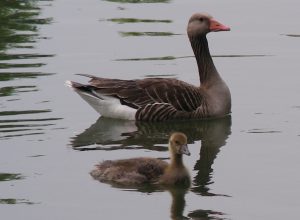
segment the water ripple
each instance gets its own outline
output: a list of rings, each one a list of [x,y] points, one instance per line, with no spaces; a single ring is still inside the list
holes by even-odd
[[[275,133],[281,133],[281,131],[275,130],[261,129],[250,129],[252,130],[248,130],[247,133],[259,134],[263,134],[270,133],[268,134]]]
[[[133,37],[146,36],[155,37],[159,36],[160,37],[166,36],[181,35],[179,34],[175,34],[171,32],[126,32],[120,31],[119,34],[123,37]]]
[[[4,87],[0,88],[0,97],[6,96],[10,96],[17,93],[29,92],[38,91],[36,86],[7,86],[9,87]]]
[[[167,3],[171,1],[169,0],[104,0],[110,2],[126,3]]]
[[[0,116],[17,115],[31,114],[35,114],[44,113],[51,112],[51,110],[47,109],[45,110],[30,110],[14,111],[2,111],[0,112]]]
[[[149,61],[166,60],[171,60],[189,58],[194,58],[194,56],[190,56],[192,55],[188,56],[177,56],[179,57],[171,56],[151,57],[137,58],[126,58],[114,59],[114,61]],[[234,54],[230,55],[212,55],[212,57],[219,58],[241,58],[258,57],[263,57],[274,56],[272,55],[254,54],[247,55],[237,54]]]
[[[0,173],[0,181],[6,181],[19,180],[24,179],[24,175],[23,177],[20,173]]]
[[[13,205],[20,204],[24,204],[29,205],[38,204],[36,203],[28,201],[30,200],[24,199],[17,199],[11,198],[8,198],[4,199],[0,199],[0,204]]]
[[[37,45],[39,41],[48,39],[47,35],[42,37],[39,31],[41,25],[46,25],[51,24],[52,18],[42,16],[41,9],[38,1],[0,1],[0,94],[1,102],[0,121],[0,139],[7,139],[15,137],[45,134],[46,128],[49,130],[54,129],[55,121],[62,119],[51,117],[52,110],[40,107],[44,102],[38,100],[39,91],[36,78],[44,76],[50,76],[54,73],[41,72],[40,68],[47,65],[47,59],[51,59],[55,55],[36,52]],[[37,100],[38,107],[32,107],[32,102],[31,98],[26,101],[25,93],[34,92],[32,99]]]
[[[53,73],[34,72],[1,72],[0,77],[0,81],[8,81],[20,78],[36,78],[40,76],[46,76],[53,75]]]
[[[300,34],[285,34],[285,36],[292,37],[300,37]]]
[[[112,19],[107,19],[104,21],[108,21],[120,24],[129,23],[172,23],[172,20],[166,20],[150,19],[145,19],[129,18],[110,18]]]

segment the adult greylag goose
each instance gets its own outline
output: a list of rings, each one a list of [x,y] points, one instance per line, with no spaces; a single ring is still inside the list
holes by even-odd
[[[93,178],[102,182],[109,182],[124,185],[156,184],[165,185],[181,185],[189,187],[190,185],[190,176],[188,171],[184,166],[182,158],[183,154],[190,155],[187,145],[187,138],[185,134],[179,132],[175,132],[170,136],[169,141],[170,163],[159,159],[142,157],[129,159],[115,160],[107,160],[97,165],[95,169],[90,173]]]
[[[90,78],[89,84],[86,85],[71,81],[67,81],[67,85],[75,89],[75,91],[97,111],[103,116],[107,117],[131,120],[154,121],[162,121],[174,119],[196,119],[215,117],[221,117],[231,112],[231,97],[229,89],[219,74],[210,55],[206,34],[210,32],[225,31],[229,31],[230,28],[218,22],[211,15],[200,13],[195,13],[189,20],[187,28],[187,33],[197,62],[200,79],[200,86],[195,86],[176,79],[164,78],[152,78],[132,80],[111,79],[98,77],[84,74],[79,74]]]

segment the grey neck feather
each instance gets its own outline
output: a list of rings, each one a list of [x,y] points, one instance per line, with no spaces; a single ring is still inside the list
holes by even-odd
[[[183,166],[183,162],[182,159],[183,155],[182,154],[178,154],[174,153],[175,154],[171,155],[171,161],[170,165],[174,167],[181,167]]]
[[[209,84],[212,79],[220,79],[220,77],[213,62],[209,49],[208,44],[206,37],[206,35],[204,35],[200,37],[190,37],[190,39],[191,45],[195,55],[195,57],[197,61],[198,68],[200,79],[201,84]]]

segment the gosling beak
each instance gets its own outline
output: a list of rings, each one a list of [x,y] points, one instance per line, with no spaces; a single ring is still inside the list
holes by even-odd
[[[191,155],[191,154],[188,148],[187,144],[185,144],[181,146],[180,152],[181,154],[185,154],[189,156]]]

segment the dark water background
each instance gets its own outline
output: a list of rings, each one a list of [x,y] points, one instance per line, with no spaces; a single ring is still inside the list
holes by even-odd
[[[2,0],[0,5],[0,219],[196,219],[295,219],[299,216],[300,178],[299,172],[300,144],[300,25],[299,2],[295,0],[263,1],[242,1],[146,0],[119,0],[14,1]],[[233,104],[231,117],[206,121],[155,123],[139,123],[102,118],[73,92],[64,86],[64,80],[86,81],[75,73],[87,73],[105,77],[129,79],[157,76],[174,77],[196,85],[199,81],[196,64],[185,31],[187,22],[191,14],[198,11],[211,13],[216,19],[232,28],[231,32],[209,34],[208,38],[210,47],[216,66],[231,89]],[[171,189],[163,191],[142,188],[136,189],[123,189],[94,181],[88,173],[99,160],[143,156],[167,158],[167,135],[174,130],[186,132],[189,139],[189,147],[192,155],[184,160],[191,173],[193,185],[189,191]]]

